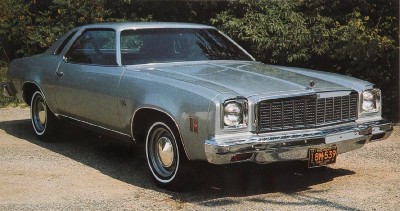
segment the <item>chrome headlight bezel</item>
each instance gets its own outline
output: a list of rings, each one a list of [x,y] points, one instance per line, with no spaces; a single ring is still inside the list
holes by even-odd
[[[368,89],[363,91],[360,96],[360,113],[361,115],[366,114],[372,114],[379,113],[381,110],[381,90],[377,88],[372,88],[374,89]]]
[[[247,128],[248,124],[248,103],[246,99],[231,99],[233,100],[228,100],[223,103],[222,108],[222,123],[223,129],[236,129]]]

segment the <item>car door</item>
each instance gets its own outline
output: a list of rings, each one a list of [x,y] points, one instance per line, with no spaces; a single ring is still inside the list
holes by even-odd
[[[125,68],[117,65],[116,56],[116,44],[115,40],[116,32],[111,29],[87,29],[77,38],[65,55],[56,73],[58,77],[55,88],[55,95],[58,106],[58,113],[65,116],[89,123],[93,125],[107,128],[118,131],[119,126],[118,113],[118,95],[119,80]]]

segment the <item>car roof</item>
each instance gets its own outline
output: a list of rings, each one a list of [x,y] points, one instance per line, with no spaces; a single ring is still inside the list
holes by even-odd
[[[179,29],[215,29],[214,27],[206,25],[193,23],[189,23],[167,22],[111,22],[105,23],[98,23],[85,25],[78,27],[72,29],[66,33],[51,46],[44,54],[53,54],[56,49],[65,38],[73,32],[80,31],[87,29],[98,29],[102,28],[113,29],[119,31],[131,29],[135,30],[136,29],[160,29],[164,28]]]
[[[215,28],[214,27],[202,24],[188,23],[164,22],[126,22],[120,23],[114,22],[116,23],[100,23],[85,25],[77,28],[79,29],[86,28],[84,29],[97,28],[111,28],[116,30],[137,29],[147,29],[166,28],[182,28],[207,29]]]

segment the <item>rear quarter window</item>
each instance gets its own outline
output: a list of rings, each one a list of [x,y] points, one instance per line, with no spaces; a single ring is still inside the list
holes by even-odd
[[[111,29],[88,29],[79,36],[71,47],[68,51],[65,56],[67,60],[72,63],[88,64],[101,65],[117,65],[116,59],[115,40],[115,31]]]

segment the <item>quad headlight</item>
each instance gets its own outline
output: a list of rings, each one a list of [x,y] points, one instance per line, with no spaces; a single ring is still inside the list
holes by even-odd
[[[239,99],[241,100],[233,100],[227,101],[224,103],[223,112],[223,118],[224,128],[242,128],[247,127],[247,100],[243,100]]]
[[[363,90],[361,97],[361,112],[362,114],[369,113],[375,113],[380,111],[381,107],[381,93],[380,89],[374,88],[374,89]]]

